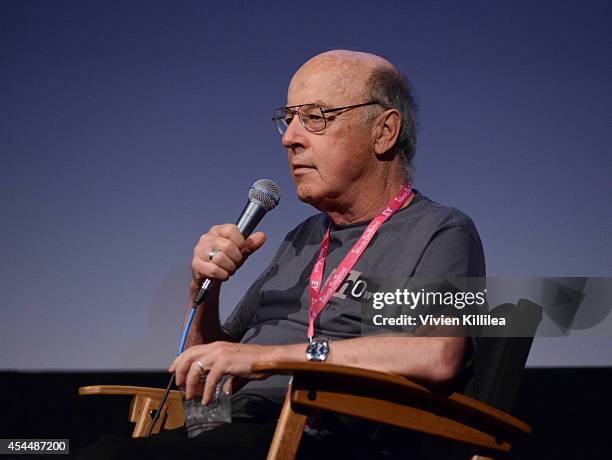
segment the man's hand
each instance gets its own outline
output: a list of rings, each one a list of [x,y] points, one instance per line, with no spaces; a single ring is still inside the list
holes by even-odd
[[[208,344],[193,346],[177,357],[169,368],[169,372],[175,372],[177,386],[185,385],[187,399],[191,399],[198,394],[202,394],[202,404],[207,405],[210,401],[216,386],[223,376],[227,374],[247,380],[265,378],[266,375],[254,373],[251,368],[255,362],[265,360],[264,356],[271,352],[274,346],[256,345],[225,342],[216,342]],[[200,377],[204,372],[206,380],[202,393],[202,385]],[[205,371],[201,370],[197,363],[199,361]]]
[[[260,232],[254,233],[245,239],[235,224],[224,224],[211,227],[209,231],[201,236],[194,250],[194,255],[192,261],[192,284],[199,288],[205,278],[222,281],[226,281],[244,262],[250,255],[264,244],[266,238],[264,233]],[[211,260],[209,255],[212,250],[217,252]]]

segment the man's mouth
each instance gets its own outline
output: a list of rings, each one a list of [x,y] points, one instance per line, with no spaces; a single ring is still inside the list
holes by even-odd
[[[298,165],[292,165],[292,172],[295,174],[305,173],[309,171],[310,170],[314,169],[314,167],[300,164],[296,164]]]

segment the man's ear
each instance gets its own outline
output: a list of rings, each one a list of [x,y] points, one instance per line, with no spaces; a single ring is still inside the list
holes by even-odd
[[[374,149],[377,155],[383,155],[393,148],[397,141],[401,127],[401,113],[396,109],[388,109],[382,113],[376,123],[376,127],[373,131],[374,139]]]

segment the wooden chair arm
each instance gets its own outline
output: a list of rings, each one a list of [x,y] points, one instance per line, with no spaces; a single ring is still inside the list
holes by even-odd
[[[462,394],[445,392],[441,389],[427,387],[400,376],[358,368],[320,363],[273,363],[262,362],[254,364],[253,371],[267,374],[289,374],[293,376],[291,388],[291,404],[298,413],[309,409],[332,411],[452,439],[495,450],[508,451],[511,445],[503,440],[532,432],[531,428],[521,420]]]
[[[150,426],[152,422],[151,411],[156,410],[163,396],[164,390],[155,388],[128,386],[100,385],[95,386],[79,387],[79,395],[116,395],[133,396],[130,407],[129,420],[136,424],[132,437],[142,437],[147,435]],[[170,429],[177,428],[184,425],[184,415],[181,395],[179,391],[171,390],[168,399],[152,432],[157,434],[163,425],[164,429]]]
[[[79,395],[141,395],[161,398],[163,396],[164,390],[159,388],[141,387],[135,386],[109,385],[96,385],[92,386],[79,387]],[[176,399],[181,400],[180,392],[176,390],[171,390],[168,399]]]

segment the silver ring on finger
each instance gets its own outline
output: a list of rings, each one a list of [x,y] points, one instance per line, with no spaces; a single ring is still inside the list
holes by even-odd
[[[196,364],[202,373],[205,373],[206,372],[201,362],[201,361],[197,360],[199,361],[196,361]]]
[[[220,252],[219,250],[212,248],[208,253],[208,260],[211,261],[212,261],[215,256]]]

